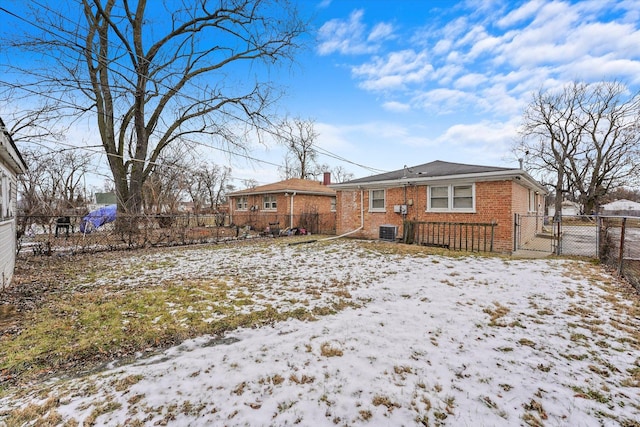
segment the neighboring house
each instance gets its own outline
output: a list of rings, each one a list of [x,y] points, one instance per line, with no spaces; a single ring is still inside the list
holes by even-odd
[[[117,197],[115,192],[96,192],[94,195],[95,203],[88,204],[87,208],[90,212],[106,206],[117,204]]]
[[[564,200],[561,204],[561,216],[579,216],[581,213],[581,205],[575,202]],[[555,217],[555,206],[548,206],[548,214],[549,218]]]
[[[420,233],[438,233],[446,236],[447,241],[461,238],[462,233],[468,233],[470,238],[477,239],[479,234],[484,232],[493,237],[493,251],[510,252],[516,248],[516,214],[539,218],[542,213],[545,188],[522,169],[472,165],[435,161],[430,163],[332,185],[337,193],[337,235],[348,234],[355,237],[378,238],[391,227],[397,230],[396,236],[403,236],[403,225],[405,220],[416,223],[428,223],[433,226],[430,230],[427,224],[423,224]],[[534,237],[541,230],[542,221],[536,219],[534,227],[527,227],[529,236],[518,235],[518,239],[526,240]],[[461,228],[462,224],[493,224],[488,229]]]
[[[635,202],[625,199],[621,199],[601,206],[601,214],[607,216],[640,216],[640,203]]]
[[[15,264],[17,236],[16,232],[17,176],[25,172],[27,167],[3,122],[0,118],[0,275],[0,284],[3,288],[9,284],[13,275]]]
[[[330,173],[325,173],[323,182],[300,179],[291,179],[239,191],[228,193],[230,222],[238,226],[244,226],[248,225],[259,231],[274,228],[284,229],[303,228],[308,232],[325,234],[335,232],[336,209],[336,192],[330,186]]]

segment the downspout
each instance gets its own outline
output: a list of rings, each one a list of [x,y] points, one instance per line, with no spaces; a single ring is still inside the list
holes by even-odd
[[[292,229],[293,229],[293,221],[294,213],[293,215],[294,209],[294,197],[296,194],[295,190],[291,195],[290,198],[290,224],[289,228]]]
[[[364,227],[364,216],[363,195],[363,191],[361,188],[360,192],[361,200],[361,226],[356,229],[338,236],[329,237],[329,238],[321,239],[318,241],[324,241],[336,239],[350,235],[359,231],[363,229]]]

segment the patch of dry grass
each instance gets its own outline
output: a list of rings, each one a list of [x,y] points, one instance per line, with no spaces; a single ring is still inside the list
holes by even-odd
[[[343,350],[337,347],[332,346],[330,342],[325,342],[321,344],[320,349],[321,356],[326,357],[339,357],[343,356]]]
[[[498,321],[500,319],[510,313],[510,309],[496,301],[493,303],[495,307],[485,307],[483,310],[484,313],[489,314],[490,317],[489,326],[496,326],[503,327],[507,325]]]

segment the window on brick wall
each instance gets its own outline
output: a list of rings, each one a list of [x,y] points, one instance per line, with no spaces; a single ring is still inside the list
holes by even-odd
[[[263,196],[263,209],[268,210],[273,210],[277,209],[276,196],[274,195],[267,195]]]
[[[536,192],[532,190],[528,190],[528,212],[536,212],[537,210],[536,201],[537,197],[536,196]]]
[[[237,198],[236,199],[236,210],[247,210],[248,206],[248,198],[246,197],[239,197]]]
[[[330,210],[333,211],[331,212],[336,211],[336,197],[332,197],[331,200],[331,205]]]
[[[382,190],[369,190],[369,211],[374,212],[385,212],[385,190],[381,189]]]
[[[427,211],[438,212],[475,212],[475,188],[474,184],[462,184],[460,185],[445,185],[429,186],[427,189]]]

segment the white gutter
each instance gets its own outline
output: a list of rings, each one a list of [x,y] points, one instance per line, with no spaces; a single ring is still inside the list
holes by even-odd
[[[399,183],[404,184],[422,184],[457,181],[491,181],[505,179],[523,178],[533,187],[546,194],[547,190],[538,183],[525,171],[518,169],[511,169],[513,170],[464,174],[450,175],[431,177],[406,177],[381,181],[360,182],[351,184],[347,183],[341,184],[333,184],[329,187],[337,190],[357,188],[357,186],[378,187],[396,187]]]

